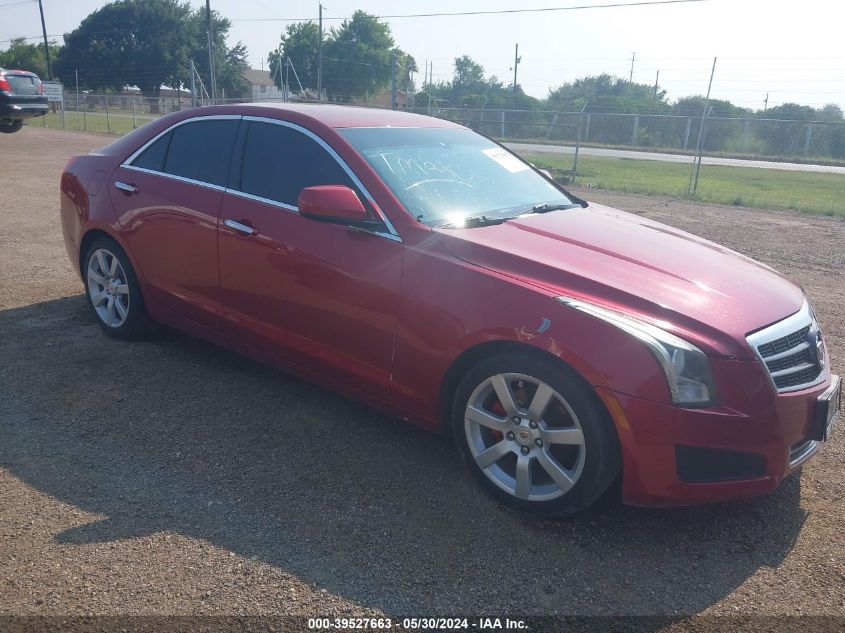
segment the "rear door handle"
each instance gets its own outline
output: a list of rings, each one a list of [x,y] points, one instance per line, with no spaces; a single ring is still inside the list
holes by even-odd
[[[115,181],[114,184],[115,188],[129,195],[133,194],[138,193],[139,189],[135,186],[121,181]]]
[[[253,227],[247,225],[232,219],[224,219],[224,225],[242,234],[247,235],[253,235],[257,233],[257,230]]]

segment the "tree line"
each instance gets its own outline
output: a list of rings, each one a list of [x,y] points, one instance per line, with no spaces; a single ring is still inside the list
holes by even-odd
[[[204,7],[194,11],[188,3],[175,0],[121,0],[107,4],[88,15],[76,29],[64,35],[64,44],[50,43],[53,76],[67,86],[75,86],[77,78],[82,89],[118,92],[136,85],[144,95],[157,98],[163,85],[178,88],[190,85],[189,63],[192,59],[200,77],[209,86],[207,43],[207,15]],[[226,41],[232,23],[215,11],[211,11],[211,19],[215,54],[214,59],[217,86],[231,94],[237,94],[247,86],[242,73],[248,67],[246,47],[241,41],[230,47]],[[0,53],[0,66],[30,69],[45,79],[48,74],[43,45],[29,43],[23,38],[12,39],[9,49]]]

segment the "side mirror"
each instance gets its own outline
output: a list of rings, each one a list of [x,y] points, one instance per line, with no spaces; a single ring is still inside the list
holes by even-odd
[[[366,210],[355,192],[347,186],[339,185],[323,185],[304,188],[298,196],[298,206],[300,214],[311,219],[329,222],[358,222],[370,220]]]

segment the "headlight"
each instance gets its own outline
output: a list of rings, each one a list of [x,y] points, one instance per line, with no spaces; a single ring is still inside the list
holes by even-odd
[[[693,407],[707,406],[714,403],[714,385],[709,362],[705,354],[694,345],[658,327],[617,311],[578,299],[562,296],[556,298],[559,302],[600,319],[628,333],[644,343],[657,360],[667,379],[673,403],[678,406]]]

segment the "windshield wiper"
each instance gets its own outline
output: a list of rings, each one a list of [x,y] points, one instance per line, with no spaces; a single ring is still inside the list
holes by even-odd
[[[450,222],[439,225],[437,228],[474,228],[500,224],[512,218],[510,217],[503,217],[493,218],[482,215],[480,216],[472,216],[464,218],[460,223]]]
[[[580,205],[570,204],[557,204],[542,203],[533,206],[530,210],[520,215],[548,213],[546,212],[561,210],[566,210],[578,207]]]

